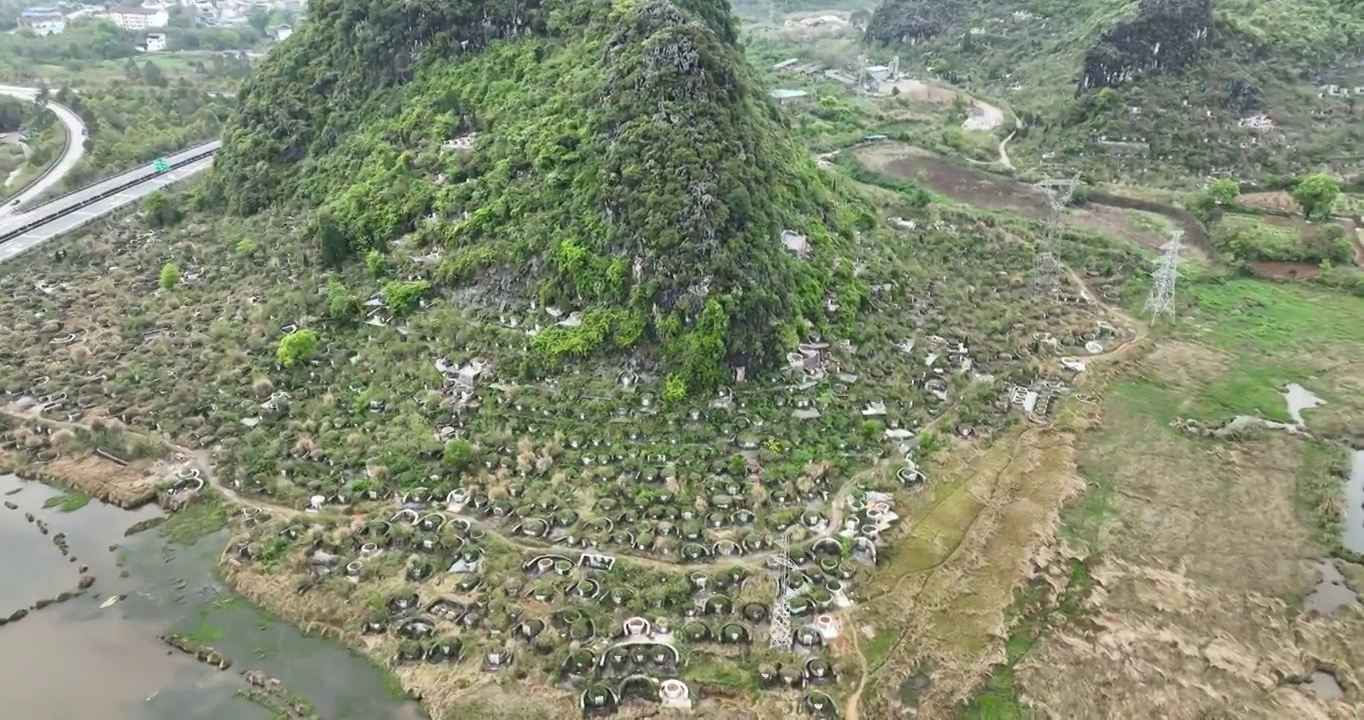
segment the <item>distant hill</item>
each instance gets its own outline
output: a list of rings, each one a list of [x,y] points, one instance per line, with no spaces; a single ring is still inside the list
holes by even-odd
[[[234,211],[247,214],[278,203],[314,208],[310,230],[333,263],[400,239],[443,256],[433,278],[441,288],[475,287],[463,296],[493,306],[534,300],[579,312],[579,324],[550,327],[530,340],[538,361],[555,362],[613,349],[649,349],[689,389],[713,385],[734,365],[755,369],[776,365],[808,329],[826,322],[825,293],[853,287],[849,263],[838,262],[855,225],[870,218],[843,201],[789,134],[777,109],[749,74],[724,0],[572,0],[553,2],[324,1],[310,7],[310,22],[269,56],[246,84],[211,180],[214,195]],[[808,236],[814,254],[802,260],[782,246],[783,230]]]
[[[886,0],[876,10],[867,31],[868,41],[895,48],[908,59],[924,61],[940,73],[1009,101],[1033,128],[1022,146],[1069,156],[1121,155],[1130,166],[1164,165],[1198,173],[1266,176],[1326,165],[1348,173],[1364,150],[1364,109],[1352,88],[1364,88],[1364,4],[1354,0]],[[1132,150],[1144,145],[1145,164],[1132,159]]]

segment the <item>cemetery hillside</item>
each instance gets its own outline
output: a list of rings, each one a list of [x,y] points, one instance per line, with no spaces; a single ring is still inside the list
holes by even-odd
[[[71,9],[0,0],[0,411],[0,529],[21,581],[0,583],[0,684],[22,718],[362,720],[746,720],[1364,718],[1364,136],[1364,8],[1358,0],[280,0]]]

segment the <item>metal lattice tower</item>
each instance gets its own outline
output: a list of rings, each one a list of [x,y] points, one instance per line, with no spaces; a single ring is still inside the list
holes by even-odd
[[[868,65],[868,57],[864,54],[860,54],[857,59],[858,66],[857,81],[857,88],[860,95],[865,96],[867,92],[867,87],[868,75],[866,69]]]
[[[796,567],[789,559],[789,539],[784,531],[778,539],[778,553],[775,559],[777,574],[776,593],[771,611],[770,634],[771,647],[783,651],[789,651],[792,646],[791,611],[789,602],[786,596],[788,573]]]
[[[1051,212],[1046,218],[1035,261],[1035,281],[1040,288],[1055,290],[1060,269],[1060,264],[1057,258],[1056,243],[1060,233],[1061,218],[1065,208],[1069,205],[1080,182],[1079,172],[1069,177],[1047,177],[1034,184],[1047,193]]]
[[[1171,240],[1162,246],[1163,254],[1156,262],[1156,266],[1152,273],[1153,286],[1146,302],[1146,309],[1151,312],[1153,318],[1162,315],[1173,315],[1175,289],[1179,271],[1182,232],[1172,232]]]

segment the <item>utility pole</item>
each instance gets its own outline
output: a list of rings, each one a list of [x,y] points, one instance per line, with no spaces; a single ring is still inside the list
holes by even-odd
[[[770,644],[772,648],[782,651],[789,651],[792,646],[791,613],[790,605],[786,596],[788,575],[795,567],[789,559],[789,539],[784,531],[778,538],[778,553],[775,559],[777,573],[776,592],[771,612],[770,631]]]
[[[1078,172],[1068,177],[1047,177],[1034,184],[1047,194],[1050,208],[1050,212],[1045,221],[1035,260],[1035,281],[1039,288],[1055,290],[1060,269],[1060,265],[1057,256],[1056,244],[1060,234],[1061,217],[1080,184],[1080,176]]]
[[[1169,242],[1162,246],[1163,254],[1156,262],[1156,266],[1152,273],[1153,285],[1145,305],[1146,309],[1151,312],[1153,318],[1163,315],[1173,316],[1175,291],[1179,270],[1182,231],[1173,231]]]

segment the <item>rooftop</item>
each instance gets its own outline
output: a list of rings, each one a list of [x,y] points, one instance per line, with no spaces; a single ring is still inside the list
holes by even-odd
[[[808,95],[807,91],[788,89],[775,89],[768,92],[770,97],[777,100],[794,99],[804,97]]]

